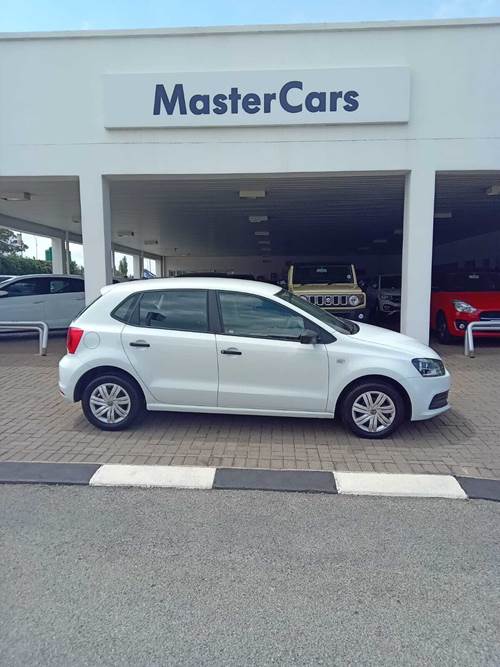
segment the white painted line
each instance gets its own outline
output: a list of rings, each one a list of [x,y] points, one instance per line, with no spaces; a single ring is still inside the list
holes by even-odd
[[[104,464],[90,479],[89,485],[96,486],[123,486],[179,488],[192,489],[212,489],[216,468],[211,467],[170,466]]]
[[[338,492],[341,494],[391,496],[428,497],[466,499],[467,495],[454,477],[446,475],[406,474],[362,473],[334,472]]]

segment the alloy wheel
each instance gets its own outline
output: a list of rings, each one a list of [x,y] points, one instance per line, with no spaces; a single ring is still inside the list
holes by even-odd
[[[383,431],[392,425],[396,417],[396,407],[392,399],[385,393],[381,391],[368,391],[359,395],[354,402],[351,410],[352,418],[357,427],[368,433],[375,433]]]
[[[120,385],[113,383],[103,383],[94,388],[90,396],[89,403],[90,409],[94,417],[105,424],[117,424],[126,419],[130,412],[131,408],[131,400],[127,391]]]

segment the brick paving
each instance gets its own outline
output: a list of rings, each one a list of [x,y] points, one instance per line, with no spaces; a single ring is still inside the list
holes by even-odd
[[[60,398],[57,386],[57,363],[64,350],[64,338],[52,337],[49,342],[49,354],[44,359],[36,355],[37,341],[33,339],[0,339],[0,460],[191,465],[416,473],[447,473],[500,479],[500,343],[491,342],[479,344],[476,359],[465,359],[461,346],[438,348],[453,376],[452,411],[431,421],[408,424],[391,438],[381,441],[362,440],[350,434],[337,422],[325,420],[172,413],[150,413],[142,423],[127,431],[115,433],[101,432],[87,423],[78,405],[67,405]]]

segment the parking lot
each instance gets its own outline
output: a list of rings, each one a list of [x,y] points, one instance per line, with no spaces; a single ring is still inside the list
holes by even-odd
[[[395,436],[379,442],[359,439],[348,433],[339,423],[325,420],[170,413],[149,413],[143,422],[124,432],[106,433],[97,430],[86,422],[78,405],[66,405],[60,397],[57,386],[57,362],[64,352],[64,337],[50,337],[48,357],[37,357],[37,341],[33,338],[0,340],[0,461],[38,461],[190,465],[424,473],[447,473],[500,479],[500,413],[499,406],[500,348],[497,343],[479,343],[476,359],[465,359],[461,345],[438,348],[452,374],[451,411],[431,421],[405,425]]]

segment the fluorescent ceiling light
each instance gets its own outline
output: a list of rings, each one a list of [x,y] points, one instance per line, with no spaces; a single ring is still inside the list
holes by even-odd
[[[265,245],[270,245],[270,240],[257,240],[258,244]]]
[[[0,193],[0,199],[7,201],[30,201],[32,197],[29,192],[22,192],[20,193]]]
[[[496,196],[500,195],[500,184],[495,184],[486,189],[485,193],[489,196]]]
[[[453,214],[452,213],[451,211],[443,211],[439,212],[436,212],[434,215],[434,219],[451,219]]]
[[[261,231],[255,231],[254,234],[256,236],[269,236],[269,231],[265,231],[263,230]]]
[[[120,238],[128,237],[132,237],[136,234],[132,231],[124,230],[120,230],[122,231],[117,231],[117,236]],[[76,220],[72,220],[75,222],[76,222]]]
[[[266,194],[266,190],[240,190],[239,193],[239,197],[243,199],[254,199],[265,198]]]
[[[263,246],[265,247],[260,248],[261,251],[270,252],[271,250],[272,249],[268,246]]]
[[[394,236],[395,235],[401,235],[403,234],[403,230],[402,228],[398,228],[393,231]]]
[[[254,223],[264,222],[268,221],[268,216],[266,215],[252,215],[248,217],[249,221],[249,222]]]
[[[374,238],[373,243],[378,244],[383,244],[387,243],[387,239],[375,239]]]
[[[145,240],[144,243],[144,245],[158,245],[159,243],[159,241],[157,240]]]

